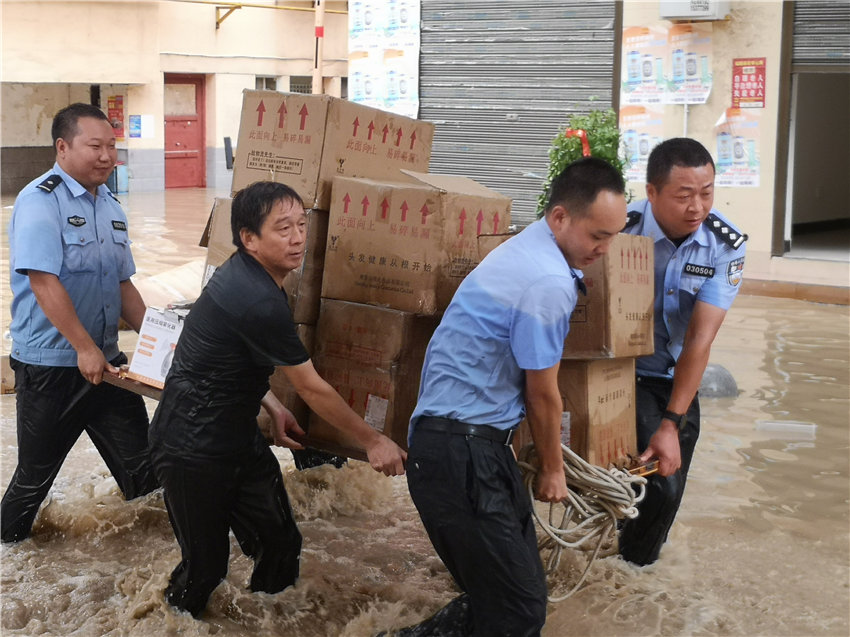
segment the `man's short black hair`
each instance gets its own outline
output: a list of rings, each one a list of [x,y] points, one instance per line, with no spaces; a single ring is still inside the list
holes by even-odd
[[[54,117],[51,130],[54,148],[58,139],[62,139],[69,143],[78,133],[78,120],[83,117],[86,117],[103,120],[109,122],[108,118],[102,110],[94,105],[82,103],[74,103],[61,109]]]
[[[296,191],[284,184],[261,180],[237,192],[232,201],[231,214],[231,227],[233,244],[239,249],[244,249],[239,232],[244,228],[258,236],[260,236],[262,226],[276,202],[281,201],[289,201],[303,207],[303,201]]]
[[[680,137],[666,140],[655,146],[648,157],[646,181],[660,191],[669,179],[670,173],[674,167],[696,168],[710,164],[716,172],[715,165],[710,153],[701,143],[693,139]]]
[[[546,210],[547,215],[555,205],[562,205],[571,215],[583,216],[590,205],[594,202],[601,191],[608,191],[618,194],[625,194],[625,183],[621,172],[606,160],[594,157],[585,157],[571,163],[564,168],[560,174],[553,179],[549,189],[549,198]]]

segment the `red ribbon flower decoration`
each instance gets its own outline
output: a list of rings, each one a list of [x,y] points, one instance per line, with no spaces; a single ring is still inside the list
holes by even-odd
[[[564,133],[566,137],[577,137],[581,140],[582,148],[582,155],[585,157],[591,156],[591,152],[588,140],[586,131],[582,129],[566,129]]]

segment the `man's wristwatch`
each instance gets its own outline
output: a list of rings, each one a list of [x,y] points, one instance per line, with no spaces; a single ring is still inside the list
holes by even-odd
[[[679,414],[667,409],[666,408],[662,414],[662,419],[666,419],[672,421],[675,425],[677,430],[681,430],[687,422],[687,414]]]

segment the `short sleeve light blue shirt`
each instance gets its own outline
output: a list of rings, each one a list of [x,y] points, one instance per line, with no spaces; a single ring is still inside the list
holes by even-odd
[[[746,237],[730,224],[721,213],[713,208],[704,223],[678,247],[666,236],[657,223],[648,200],[642,200],[628,205],[630,223],[623,232],[650,237],[654,242],[654,274],[655,280],[654,325],[655,353],[636,359],[637,374],[672,377],[675,364],[681,353],[687,328],[697,301],[702,301],[725,310],[729,309],[740,288],[743,271]]]
[[[524,417],[524,370],[547,369],[560,361],[571,315],[577,300],[577,282],[581,274],[570,269],[546,221],[538,220],[491,252],[464,280],[455,294],[429,344],[422,372],[418,402],[411,419],[411,436],[419,416],[433,416],[454,419],[470,424],[482,424],[504,429],[514,427]]]
[[[22,190],[16,199],[9,228],[10,254],[10,280],[13,295],[11,333],[13,341],[12,356],[23,363],[61,367],[77,366],[76,351],[46,317],[37,302],[29,284],[28,271],[34,270],[55,274],[68,292],[80,321],[108,361],[118,356],[118,325],[121,312],[120,283],[135,274],[135,265],[131,255],[127,216],[104,184],[99,187],[95,198],[56,164],[52,170],[37,178]],[[49,175],[58,175],[63,180],[53,189],[39,187]]]

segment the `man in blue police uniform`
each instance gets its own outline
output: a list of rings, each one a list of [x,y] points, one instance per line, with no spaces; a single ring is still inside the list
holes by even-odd
[[[101,382],[104,371],[115,372],[127,359],[118,349],[118,324],[121,317],[138,332],[146,306],[130,278],[135,273],[125,213],[104,184],[116,164],[115,136],[105,114],[94,106],[77,103],[64,108],[53,118],[52,133],[57,158],[54,168],[27,185],[16,199],[9,229],[11,286],[13,294],[11,332],[13,343],[10,363],[15,373],[17,412],[18,464],[0,505],[0,537],[4,543],[28,538],[37,513],[71,447],[85,429],[127,499],[131,499],[152,491],[157,485],[148,457],[147,437],[148,417],[142,397]]]
[[[630,204],[625,232],[651,237],[654,243],[655,291],[654,314],[655,353],[636,360],[637,439],[642,462],[659,459],[659,475],[650,476],[645,498],[639,505],[640,516],[624,523],[619,539],[619,550],[624,559],[640,566],[656,562],[682,499],[689,467],[699,433],[699,406],[697,392],[709,358],[711,345],[741,285],[746,237],[713,208],[715,169],[711,155],[698,141],[675,137],[656,146],[648,157],[646,199]]]
[[[428,347],[422,373],[418,402],[410,422],[408,470],[409,490],[434,547],[464,593],[423,624],[400,631],[400,635],[538,635],[545,622],[547,589],[532,517],[532,505],[509,444],[514,430],[525,415],[541,461],[534,492],[541,501],[559,502],[568,496],[560,440],[562,401],[556,379],[581,277],[579,270],[603,255],[626,220],[623,178],[620,173],[604,160],[588,157],[571,164],[553,181],[545,216],[491,252],[460,285]]]

